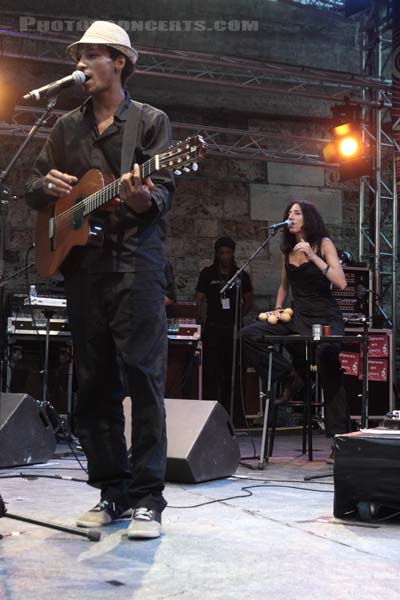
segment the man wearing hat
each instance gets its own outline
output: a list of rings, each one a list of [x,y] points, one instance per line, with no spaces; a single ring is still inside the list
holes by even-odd
[[[166,504],[163,495],[166,452],[164,393],[166,365],[166,337],[164,254],[166,218],[174,188],[172,176],[164,170],[142,181],[138,164],[167,149],[171,142],[169,122],[166,114],[149,105],[132,102],[124,87],[127,79],[133,72],[138,55],[125,31],[113,23],[98,21],[92,24],[81,39],[68,47],[68,53],[87,77],[84,89],[87,98],[81,106],[58,120],[34,165],[33,174],[27,184],[26,196],[28,204],[37,210],[70,191],[88,169],[96,168],[121,180],[117,207],[106,213],[104,225],[104,244],[100,247],[75,247],[62,265],[74,348],[74,357],[79,389],[74,418],[75,429],[88,460],[88,483],[100,490],[100,500],[96,506],[78,518],[77,525],[84,527],[102,526],[123,518],[133,517],[127,531],[128,538],[151,538],[160,536],[162,511]],[[120,381],[119,363],[123,366],[127,394],[132,398],[132,439],[128,441],[131,448],[129,461],[124,435],[123,390]],[[130,148],[128,167],[123,172],[121,164],[126,147]]]
[[[220,290],[231,277],[237,268],[234,257],[235,243],[230,237],[225,236],[218,239],[214,244],[215,254],[213,264],[203,269],[200,274],[196,289],[196,298],[200,318],[204,299],[207,303],[206,319],[202,337],[204,354],[203,367],[203,398],[211,400],[219,400],[230,413],[231,382],[233,355],[233,338],[235,322],[236,302],[236,287],[234,286],[221,297]],[[241,275],[240,297],[241,301],[239,322],[235,325],[240,328],[242,317],[249,312],[253,303],[253,293],[250,277],[244,270]],[[235,425],[242,416],[240,408],[235,403]]]

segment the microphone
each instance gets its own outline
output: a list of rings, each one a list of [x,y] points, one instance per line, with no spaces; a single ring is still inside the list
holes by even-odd
[[[77,70],[70,75],[49,84],[40,88],[33,90],[23,96],[23,100],[28,100],[33,99],[37,101],[44,97],[49,98],[55,95],[60,91],[65,88],[80,84],[81,85],[90,78],[81,71]]]
[[[289,219],[287,219],[287,220],[273,224],[267,227],[269,229],[277,230],[284,227],[289,227],[294,223]]]

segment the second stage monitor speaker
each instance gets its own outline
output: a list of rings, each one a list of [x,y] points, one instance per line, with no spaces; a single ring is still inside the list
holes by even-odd
[[[236,470],[240,460],[240,452],[238,440],[236,436],[229,415],[218,401],[178,399],[170,399],[165,399],[167,435],[168,442],[167,457],[166,480],[171,482],[196,483],[231,476]],[[131,407],[130,399],[126,398],[124,402],[125,424],[125,434],[129,447],[131,431]]]

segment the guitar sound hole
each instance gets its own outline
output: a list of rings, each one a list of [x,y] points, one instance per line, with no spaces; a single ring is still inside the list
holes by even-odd
[[[76,209],[76,206],[71,217],[71,228],[77,230],[75,229],[79,229],[82,226],[84,218],[83,213],[83,207],[80,209]],[[79,203],[82,198],[78,198],[76,204]]]

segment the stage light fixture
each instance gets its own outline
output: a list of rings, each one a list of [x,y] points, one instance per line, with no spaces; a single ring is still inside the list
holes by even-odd
[[[354,157],[359,153],[360,149],[360,142],[354,137],[346,137],[339,142],[338,146],[339,154],[346,158]]]
[[[332,130],[332,141],[327,144],[323,150],[323,155],[326,163],[339,163],[339,172],[341,181],[358,177],[369,174],[371,169],[370,161],[368,153],[368,149],[362,140],[360,116],[360,107],[347,104],[333,107],[333,120],[334,126]]]

